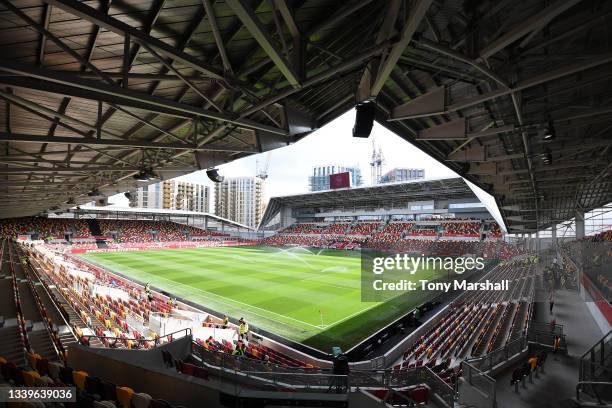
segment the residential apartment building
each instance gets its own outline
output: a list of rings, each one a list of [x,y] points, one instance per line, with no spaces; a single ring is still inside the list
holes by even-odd
[[[264,191],[265,181],[258,177],[234,177],[230,178],[226,178],[223,182],[215,184],[215,215],[255,228],[259,225],[264,212]]]
[[[326,165],[328,166],[317,166],[312,168],[311,174],[309,177],[309,185],[310,191],[321,191],[330,189],[330,175],[339,173],[348,172],[350,175],[350,187],[356,187],[362,185],[362,177],[360,168],[356,166]]]
[[[395,168],[390,170],[381,176],[379,184],[398,182],[402,182],[414,180],[425,179],[425,173],[424,169],[400,168]]]
[[[209,212],[210,194],[210,188],[202,184],[175,180],[167,180],[162,182],[156,183],[138,188],[132,195],[130,202],[130,207],[143,208],[181,210],[201,212]]]

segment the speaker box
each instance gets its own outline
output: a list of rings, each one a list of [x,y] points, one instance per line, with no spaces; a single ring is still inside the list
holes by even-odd
[[[96,200],[96,206],[101,206],[101,207],[109,205],[108,204],[108,198],[106,197],[104,198],[100,198]]]
[[[376,109],[374,104],[370,102],[365,102],[357,105],[356,108],[356,116],[355,123],[353,129],[353,137],[368,138],[370,134],[372,129],[375,116]]]
[[[219,174],[217,169],[210,169],[205,172],[210,180],[216,183],[219,183],[223,181],[224,179],[224,177]]]

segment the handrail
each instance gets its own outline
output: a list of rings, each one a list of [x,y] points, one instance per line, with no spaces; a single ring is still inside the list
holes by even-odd
[[[607,382],[587,381],[581,381],[576,384],[576,400],[580,402],[580,393],[582,389],[585,385],[596,386],[603,386],[612,387],[612,382]],[[601,398],[595,387],[592,387],[593,391],[599,405],[607,405]]]
[[[493,368],[493,357],[502,353],[503,353],[505,357],[502,361],[506,361],[510,358],[517,354],[521,351],[524,350],[527,345],[528,339],[528,335],[521,335],[521,336],[490,352],[482,356],[463,360],[465,363],[469,364],[474,367],[478,366],[482,367],[481,362],[490,361],[489,368],[485,370],[488,371]],[[516,345],[520,345],[520,350],[516,353],[510,354],[510,350],[514,348]]]
[[[401,370],[387,369],[361,370],[352,368],[347,375],[336,375],[330,369],[310,368],[284,367],[243,356],[234,356],[230,354],[206,349],[196,343],[193,343],[193,351],[196,358],[203,366],[224,371],[229,373],[278,381],[278,379],[286,379],[286,386],[305,387],[311,387],[315,385],[328,387],[332,378],[346,378],[346,387],[396,390],[418,384],[427,384],[430,389],[451,408],[456,395],[455,390],[428,367],[424,366]],[[308,379],[322,379],[318,383]],[[270,370],[273,366],[275,370]]]
[[[185,336],[180,336],[183,337],[192,335],[192,328],[184,328],[174,332],[157,337],[152,339],[142,338],[137,339],[133,339],[126,337],[101,336],[93,334],[83,334],[79,339],[85,338],[89,340],[91,338],[95,338],[104,341],[104,340],[113,341],[115,344],[117,341],[124,342],[130,341],[138,343],[140,345],[144,345],[145,342],[154,342],[156,348],[159,344],[160,340],[164,338],[171,338],[178,333],[185,332]]]
[[[34,268],[32,266],[30,261],[25,265],[21,265],[31,292],[44,323],[44,326],[50,338],[56,354],[64,363],[66,360],[65,348],[59,337],[59,333],[53,330],[53,324],[49,318],[45,307],[39,294],[36,290],[32,277],[33,274],[38,279],[41,284],[42,290],[46,293],[54,307],[59,311],[55,302],[48,292],[45,284],[40,279]],[[66,324],[74,338],[76,339],[76,335],[64,317],[62,313],[58,313],[61,318]],[[18,254],[23,254],[27,256],[28,254],[23,252],[22,248],[16,247]]]
[[[30,268],[35,277],[42,283],[41,287],[50,299],[52,303],[58,311],[61,318],[70,332],[74,337],[75,339],[79,339],[78,338],[72,327],[62,311],[63,308],[58,304],[55,298],[51,293],[47,285],[43,281],[40,274],[36,270],[36,268]],[[34,258],[36,263],[39,265],[39,269],[43,270],[40,263],[36,258]]]
[[[479,369],[469,362],[465,360],[461,362],[472,369],[473,369],[481,373],[481,376],[492,382],[496,382],[496,380],[492,377],[487,374],[483,371]]]
[[[474,405],[493,408],[497,406],[496,399],[496,380],[481,370],[466,361],[462,361],[460,366],[463,372],[463,379],[469,386],[478,390],[477,397],[478,404],[472,401]],[[484,381],[474,381],[475,378],[484,379]],[[462,403],[466,403],[464,400]]]
[[[589,348],[587,350],[580,358],[581,360],[585,358],[588,354],[592,352],[593,349],[600,344],[602,344],[605,339],[609,336],[612,335],[612,330],[611,330],[608,332],[602,337],[594,344]]]

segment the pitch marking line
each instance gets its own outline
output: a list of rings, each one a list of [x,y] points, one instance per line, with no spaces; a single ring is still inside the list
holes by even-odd
[[[157,275],[150,274],[131,267],[126,267],[139,274],[144,274],[148,277],[153,278],[158,278],[170,282],[170,288],[179,285],[187,288],[187,291],[195,290],[211,296],[219,298],[226,302],[238,304],[245,307],[245,311],[247,311],[265,319],[270,319],[280,323],[285,323],[281,320],[272,318],[252,311],[252,309],[256,309],[266,313],[278,316],[283,319],[287,319],[316,329],[321,330],[330,328],[357,315],[368,311],[379,304],[375,304],[366,308],[359,310],[332,323],[324,325],[315,325],[275,312],[256,306],[242,302],[198,288]],[[122,265],[119,269],[126,268]],[[303,279],[308,281],[309,278]]]
[[[319,327],[315,325],[284,315],[256,306],[245,303],[210,292],[169,279],[162,276],[147,274],[149,273],[143,272],[150,277],[162,279],[171,283],[170,287],[175,287],[173,286],[180,285],[185,287],[189,290],[196,290],[209,295],[220,298],[228,302],[233,302],[247,308],[246,310],[253,308],[257,309],[270,314],[276,315],[282,318],[291,320],[296,322],[302,324],[318,329]],[[269,318],[269,317],[254,313],[260,317]],[[142,273],[142,271],[136,271]]]

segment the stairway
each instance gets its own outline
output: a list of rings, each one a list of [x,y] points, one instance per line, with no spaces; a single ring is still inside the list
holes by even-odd
[[[8,361],[12,362],[18,366],[24,366],[26,361],[25,358],[25,351],[22,344],[19,330],[19,326],[15,325],[15,326],[6,327],[0,329],[0,356],[4,357]]]
[[[12,279],[5,279],[0,279],[0,314],[5,320],[5,324],[9,326],[9,322],[16,319],[17,314],[17,310],[15,304],[13,293],[12,283]]]
[[[91,219],[87,219],[86,221],[88,225],[90,231],[90,235],[93,236],[98,237],[102,235],[102,231],[98,222],[97,219],[93,218]],[[98,248],[107,248],[107,246],[105,240],[101,238],[96,238],[96,244]]]
[[[91,219],[87,219],[86,221],[88,225],[90,231],[90,235],[95,236],[101,236],[102,232],[98,222],[97,219],[93,218]]]
[[[58,356],[53,343],[47,330],[43,328],[41,329],[28,332],[28,339],[33,352],[39,354],[50,361],[58,361]]]

